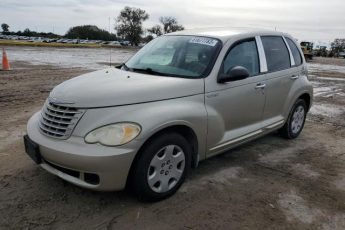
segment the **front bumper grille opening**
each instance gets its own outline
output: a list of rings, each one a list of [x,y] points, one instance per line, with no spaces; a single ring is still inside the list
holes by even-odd
[[[78,178],[80,177],[80,172],[73,170],[62,167],[59,166],[54,164],[47,161],[44,162],[46,163],[50,166],[58,170],[59,171],[60,171],[73,177]]]
[[[45,160],[44,161],[45,163],[59,171],[76,178],[82,180],[84,180],[86,183],[94,185],[98,185],[100,183],[100,179],[98,175],[94,173],[85,173],[74,170],[68,169],[54,164]]]
[[[89,183],[90,184],[96,185],[99,184],[100,180],[98,175],[93,173],[84,173],[84,178],[85,182]]]

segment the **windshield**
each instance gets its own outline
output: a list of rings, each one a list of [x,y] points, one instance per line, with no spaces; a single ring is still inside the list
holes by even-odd
[[[122,69],[135,72],[140,72],[157,75],[196,78],[204,77],[210,70],[221,46],[221,42],[219,40],[212,38],[192,36],[161,36],[150,42],[128,61],[127,61]]]

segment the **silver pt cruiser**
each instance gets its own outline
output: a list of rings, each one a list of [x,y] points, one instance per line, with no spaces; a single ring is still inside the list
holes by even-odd
[[[159,200],[174,194],[184,181],[189,169],[197,166],[200,161],[271,132],[277,129],[285,138],[297,138],[303,128],[306,116],[312,102],[313,92],[307,74],[307,68],[301,50],[292,37],[288,34],[268,31],[252,31],[241,29],[223,30],[193,30],[173,33],[156,38],[144,47],[126,62],[117,68],[111,68],[82,75],[62,83],[53,89],[41,110],[32,116],[27,125],[27,134],[24,139],[27,154],[44,169],[76,185],[95,190],[120,190],[129,185],[139,198],[147,200]]]

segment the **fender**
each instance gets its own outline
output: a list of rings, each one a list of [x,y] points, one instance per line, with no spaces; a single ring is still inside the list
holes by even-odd
[[[307,77],[308,76],[302,75],[304,76],[300,76],[299,82],[295,82],[298,84],[294,84],[290,91],[288,96],[286,99],[284,107],[284,116],[285,120],[286,120],[294,104],[299,97],[304,94],[308,94],[310,97],[310,104],[308,110],[309,110],[312,104],[313,98],[313,88],[310,82],[308,82]]]
[[[88,109],[73,132],[72,136],[84,137],[89,132],[99,127],[111,124],[123,122],[133,122],[139,124],[141,127],[141,132],[135,140],[124,145],[132,146],[139,149],[138,146],[134,146],[137,143],[143,143],[156,133],[171,126],[182,125],[186,126],[193,130],[198,140],[198,144],[199,160],[205,159],[207,128],[207,114],[204,103],[204,94],[199,94],[193,96],[147,103],[137,104],[122,106],[104,108]]]

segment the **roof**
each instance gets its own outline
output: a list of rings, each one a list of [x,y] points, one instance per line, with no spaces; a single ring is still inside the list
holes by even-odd
[[[204,36],[211,37],[219,39],[223,42],[225,42],[231,38],[235,36],[244,35],[252,36],[261,35],[279,35],[277,36],[288,35],[284,33],[271,30],[256,29],[250,28],[243,28],[229,27],[227,28],[209,28],[191,29],[175,32],[167,34],[168,35],[179,35],[200,36]]]

